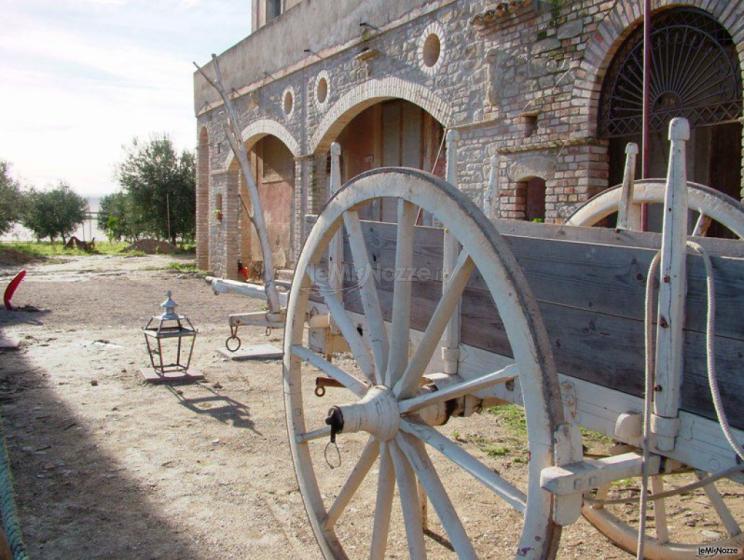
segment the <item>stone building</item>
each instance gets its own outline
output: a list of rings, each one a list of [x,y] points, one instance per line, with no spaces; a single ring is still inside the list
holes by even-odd
[[[344,180],[368,168],[386,165],[407,165],[442,174],[446,155],[441,143],[445,130],[459,130],[458,187],[476,201],[489,216],[559,222],[578,204],[621,179],[625,142],[641,140],[642,0],[342,0],[253,0],[253,33],[219,57],[227,88],[231,90],[262,195],[277,267],[291,267],[304,239],[304,214],[318,211],[327,198],[330,143],[341,143]],[[671,116],[690,118],[692,133],[688,155],[689,179],[711,185],[740,199],[742,186],[742,57],[744,53],[744,0],[653,0],[653,70],[650,176],[664,176],[667,156],[666,127]],[[194,79],[198,134],[197,265],[226,277],[236,277],[238,259],[260,268],[255,236],[247,219],[247,194],[224,134],[225,113],[217,95],[197,73]],[[371,218],[388,219],[390,210],[382,203]],[[497,168],[493,183],[488,181],[492,161]]]

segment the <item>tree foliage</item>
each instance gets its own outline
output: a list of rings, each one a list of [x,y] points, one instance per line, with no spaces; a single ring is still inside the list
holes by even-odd
[[[84,221],[87,209],[87,202],[85,198],[72,191],[67,184],[60,182],[56,188],[46,191],[40,191],[32,189],[25,196],[24,210],[21,220],[24,226],[33,231],[38,239],[49,237],[52,242],[60,236],[64,244],[69,235]]]
[[[0,160],[0,234],[7,233],[15,222],[19,221],[22,209],[22,196],[19,183],[10,176],[9,164],[7,162]]]
[[[126,194],[122,192],[115,192],[101,198],[98,216],[98,227],[106,232],[107,237],[111,240],[115,240],[119,241],[125,239],[132,241],[136,240],[139,236],[141,231],[141,227],[134,218],[134,213],[131,207],[130,201]]]
[[[118,179],[124,190],[123,196],[127,199],[123,205],[124,214],[114,214],[117,228],[122,215],[132,231],[154,235],[160,239],[168,239],[174,244],[180,239],[193,239],[195,230],[195,159],[193,154],[187,151],[177,154],[170,139],[165,134],[143,143],[135,139],[127,150],[126,156],[118,170]],[[121,202],[117,199],[112,204]]]

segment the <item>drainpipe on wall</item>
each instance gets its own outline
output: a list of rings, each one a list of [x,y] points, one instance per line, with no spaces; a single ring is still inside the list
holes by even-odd
[[[644,37],[643,42],[644,46],[643,59],[643,89],[642,112],[642,158],[641,174],[644,179],[649,177],[649,145],[650,91],[652,55],[651,34],[651,0],[644,0]],[[647,231],[648,227],[648,213],[647,205],[641,204],[641,227],[642,231]]]

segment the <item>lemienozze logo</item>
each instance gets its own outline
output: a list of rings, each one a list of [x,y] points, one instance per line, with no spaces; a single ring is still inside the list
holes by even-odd
[[[739,556],[742,552],[741,548],[735,547],[710,546],[702,546],[698,547],[697,556],[700,557],[733,556]]]

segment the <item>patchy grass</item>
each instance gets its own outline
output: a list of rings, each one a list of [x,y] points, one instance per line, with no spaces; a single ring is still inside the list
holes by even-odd
[[[171,262],[167,268],[168,270],[180,273],[187,274],[191,274],[202,277],[204,277],[208,274],[206,272],[198,269],[195,263],[177,262]]]
[[[144,256],[143,251],[127,251],[127,247],[130,245],[128,242],[106,241],[96,242],[96,252],[101,254],[114,255],[139,256]]]
[[[45,258],[63,255],[85,255],[86,253],[77,249],[66,250],[61,243],[39,242],[10,242],[8,243],[3,243],[1,248],[15,251],[23,254],[31,258]]]
[[[510,404],[488,408],[487,412],[497,417],[499,425],[505,427],[513,437],[527,439],[527,434],[526,419],[522,408],[516,405]],[[614,443],[612,438],[605,435],[599,432],[580,427],[580,431],[582,435],[582,440],[585,445],[590,445],[599,446],[603,448],[611,446]]]
[[[185,243],[177,247],[177,254],[192,255],[196,254],[196,243]]]
[[[464,443],[472,443],[481,451],[491,458],[497,458],[508,457],[514,462],[519,463],[523,463],[527,461],[528,453],[526,440],[521,442],[510,438],[507,442],[496,441],[475,433],[470,433],[465,435],[459,434],[454,438],[459,442]]]
[[[619,479],[612,482],[613,486],[622,488],[623,489],[631,489],[635,488],[639,486],[639,478],[622,478],[624,479]]]
[[[499,457],[504,456],[508,454],[510,450],[509,448],[505,446],[492,443],[487,443],[482,446],[482,450],[490,457]]]
[[[522,408],[516,405],[503,405],[487,408],[486,412],[494,416],[499,427],[503,429],[505,436],[496,441],[478,434],[469,433],[465,434],[456,433],[455,439],[463,443],[468,442],[474,444],[485,454],[493,458],[501,458],[508,457],[513,463],[526,463],[528,459],[528,447],[527,430],[525,416]]]
[[[487,408],[488,413],[496,416],[498,424],[506,428],[513,437],[526,440],[527,434],[526,419],[522,408],[516,405],[511,404]]]
[[[7,249],[15,251],[34,259],[41,259],[59,256],[84,256],[92,254],[114,255],[125,256],[144,256],[145,253],[141,251],[127,251],[128,243],[124,242],[112,242],[106,241],[96,242],[95,247],[95,251],[88,253],[79,249],[68,249],[60,242],[53,243],[46,241],[40,241],[36,242],[5,242],[0,245],[0,251]]]
[[[612,445],[614,442],[612,438],[605,435],[600,432],[595,431],[580,427],[581,434],[583,439],[585,443],[593,443],[603,445]]]

